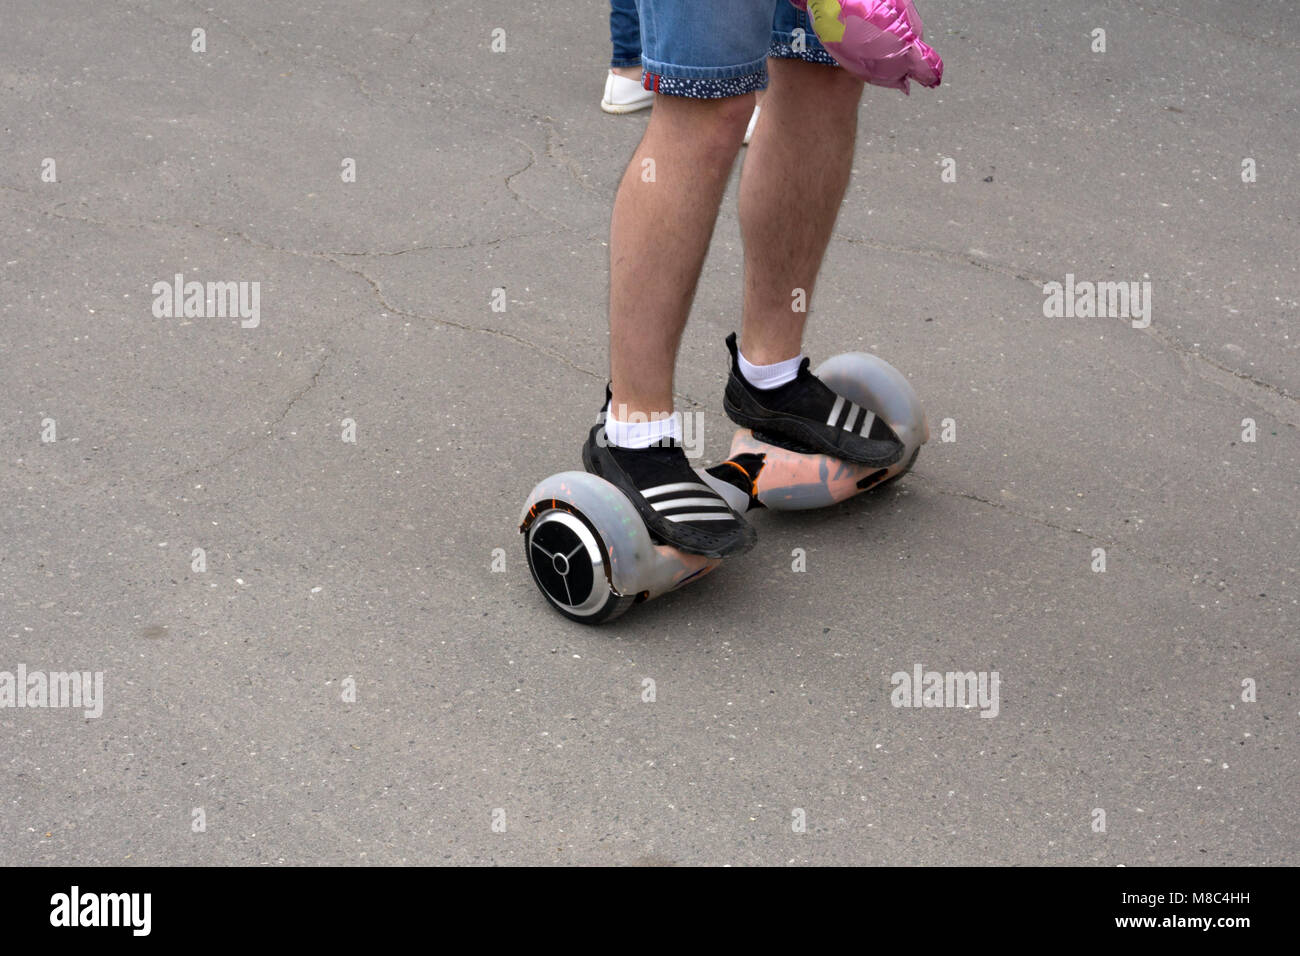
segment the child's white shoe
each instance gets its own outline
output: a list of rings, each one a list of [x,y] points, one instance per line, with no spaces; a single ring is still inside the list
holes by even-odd
[[[606,113],[623,114],[637,111],[652,106],[655,94],[651,91],[645,90],[640,83],[610,71],[607,76],[601,107]]]

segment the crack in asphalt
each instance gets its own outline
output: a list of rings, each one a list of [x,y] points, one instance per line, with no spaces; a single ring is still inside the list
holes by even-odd
[[[1216,27],[1215,33],[1291,52],[1295,51],[1295,46],[1277,42],[1230,28]],[[1159,8],[1152,8],[1134,0],[1130,0],[1127,5],[1151,16],[1163,16],[1192,26],[1201,27],[1205,26],[1203,21],[1191,19],[1180,14]]]
[[[575,363],[562,354],[550,348],[531,341],[506,330],[471,325],[427,314],[410,311],[393,305],[387,301],[378,280],[361,270],[352,268],[341,262],[331,259],[340,269],[364,280],[370,287],[377,302],[388,312],[406,317],[429,322],[465,331],[489,334],[501,337],[542,353],[583,374],[595,378],[601,378],[600,373]]]
[[[364,253],[299,250],[275,245],[242,232],[196,222],[182,224],[161,220],[100,219],[89,216],[76,216],[45,209],[27,207],[27,211],[58,219],[109,228],[133,228],[194,229],[227,239],[236,239],[261,250],[329,263],[349,274],[362,279],[368,284],[380,306],[388,312],[465,331],[493,335],[509,340],[545,355],[566,366],[598,381],[607,379],[603,373],[578,364],[554,349],[506,330],[467,324],[426,313],[415,312],[392,305],[384,295],[377,280],[364,271],[343,262],[339,258],[401,255],[418,249],[402,250],[390,253]],[[692,407],[703,407],[703,403],[688,394],[674,392],[674,396]],[[495,244],[517,238],[527,238],[534,234],[524,234],[517,236],[507,236],[478,245]],[[27,191],[5,186],[0,188],[26,196],[33,195]],[[477,244],[472,242],[467,245],[433,247],[437,249],[461,249]]]
[[[437,88],[431,78],[430,85],[420,87],[422,93],[436,96],[463,105],[466,95],[488,102],[502,112],[527,119],[543,128],[545,154],[564,169],[579,186],[594,193],[599,191],[586,181],[580,166],[555,142],[560,138],[554,119],[487,93],[480,89],[454,84],[459,90],[455,94]],[[356,68],[333,53],[323,49],[314,54],[328,61],[353,82],[362,96],[373,105],[379,105],[378,94],[367,85],[365,78]],[[231,25],[229,20],[217,17],[217,22],[258,55],[293,65],[302,65],[304,58],[283,55],[279,49],[263,48]],[[506,185],[512,196],[542,217],[569,230],[573,229],[569,224],[546,214],[529,203],[513,189],[510,181],[529,169],[537,160],[536,150],[515,136],[509,136],[528,150],[531,160],[521,169],[506,177]],[[183,25],[166,21],[153,12],[136,7],[127,7],[130,11],[147,17],[165,26],[180,29]],[[408,46],[429,24],[437,13],[436,5],[430,11],[417,29],[400,45]],[[395,101],[411,101],[415,94],[390,90],[384,96]],[[187,0],[191,9],[203,16],[212,16],[212,10]],[[384,34],[395,41],[399,39],[396,35]]]
[[[966,490],[955,489],[943,485],[920,471],[912,470],[909,475],[929,484],[935,493],[945,497],[974,502],[1063,534],[1077,535],[1105,548],[1108,555],[1112,550],[1133,555],[1146,562],[1157,566],[1174,575],[1191,577],[1193,584],[1213,585],[1209,577],[1188,567],[1179,567],[1156,554],[1134,546],[1088,532],[1081,528],[1061,525],[1040,516],[1015,509],[1003,502],[993,500]],[[1282,599],[1274,596],[1258,598],[1251,599],[1265,600],[1280,607],[1286,603]],[[1233,595],[1241,600],[1243,595]]]
[[[516,190],[511,181],[531,169],[537,161],[537,153],[528,143],[510,134],[505,134],[507,138],[523,146],[529,152],[529,161],[520,169],[506,176],[504,182],[506,189],[515,200],[542,218],[557,225],[567,232],[575,231],[573,225],[547,213],[525,199],[521,193]]]
[[[312,374],[307,384],[291,397],[278,417],[266,424],[265,434],[260,435],[231,450],[213,461],[192,467],[184,471],[145,479],[144,484],[157,484],[186,478],[218,469],[237,457],[253,449],[274,435],[276,428],[283,423],[298,402],[317,386],[321,375],[335,352],[331,350],[326,352],[319,365]]]
[[[62,201],[47,209],[24,205],[24,211],[72,222],[76,222],[108,228],[131,228],[135,229],[166,228],[180,229],[189,228],[211,233],[221,237],[241,240],[263,250],[296,256],[331,261],[330,257],[388,258],[426,251],[457,251],[471,248],[496,246],[506,242],[549,234],[550,230],[509,234],[489,239],[471,239],[466,242],[454,244],[426,244],[394,250],[366,251],[336,250],[303,250],[281,246],[248,235],[238,230],[230,230],[202,222],[190,221],[183,223],[162,219],[98,218],[92,215],[72,215],[58,211],[69,203]],[[39,200],[36,194],[29,190],[0,184],[0,190]],[[75,205],[90,210],[85,201],[78,200]]]
[[[1283,387],[1222,363],[1184,344],[1153,322],[1147,329],[1131,329],[1153,339],[1180,358],[1181,364],[1200,379],[1254,404],[1293,427],[1300,427],[1300,398]],[[916,255],[942,262],[973,266],[988,272],[1006,276],[1035,285],[1041,291],[1042,286],[1053,280],[1017,266],[953,251],[874,240],[835,232],[832,237],[854,245],[907,255]],[[1229,387],[1209,369],[1233,377],[1248,385],[1268,393],[1268,396],[1251,393],[1250,389],[1237,390]],[[1119,319],[1129,328],[1128,319]],[[1167,280],[1161,280],[1170,285],[1178,285]],[[1285,400],[1280,406],[1276,399]]]
[[[268,48],[261,47],[250,38],[234,27],[229,20],[222,17],[211,7],[204,7],[192,1],[188,0],[187,4],[194,13],[202,17],[214,19],[233,36],[260,56],[271,57],[273,52]],[[146,11],[138,7],[127,7],[132,11],[149,17],[162,24],[175,28],[177,24],[169,23],[150,11]],[[208,29],[204,25],[205,33]],[[204,24],[195,24],[202,27]]]
[[[411,44],[417,36],[421,35],[423,31],[431,22],[433,18],[437,13],[437,3],[430,3],[430,11],[422,22],[411,35],[407,38],[406,43]]]
[[[1085,531],[1081,528],[1059,525],[1044,518],[1014,509],[1002,502],[995,501],[965,490],[953,490],[936,484],[933,489],[940,495],[974,501],[1008,513],[1059,532],[1080,535],[1090,540],[1110,544],[1114,543]],[[923,473],[914,471],[910,473],[924,481],[933,481]]]

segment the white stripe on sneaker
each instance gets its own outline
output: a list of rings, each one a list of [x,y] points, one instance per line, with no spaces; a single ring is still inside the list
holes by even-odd
[[[642,497],[649,499],[674,492],[685,491],[715,493],[708,485],[697,482],[676,482],[653,487],[640,491]]]
[[[876,417],[875,412],[867,411],[859,434],[863,437],[868,437],[872,426]]]
[[[826,423],[829,426],[834,427],[846,400],[841,396],[837,396],[836,399]]]
[[[733,520],[733,515],[729,512],[722,514],[709,512],[707,513],[691,513],[676,515],[665,515],[666,520],[677,522],[692,521]]]
[[[677,498],[652,504],[653,510],[660,511],[682,507],[704,507],[727,508],[725,501],[719,495],[709,498],[701,497]]]
[[[850,403],[848,415],[843,425],[844,430],[852,431],[854,423],[861,408],[855,403]]]

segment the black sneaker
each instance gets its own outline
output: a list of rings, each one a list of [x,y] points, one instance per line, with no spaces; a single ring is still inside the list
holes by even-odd
[[[605,436],[603,420],[592,428],[582,450],[582,460],[586,470],[610,482],[626,495],[655,539],[686,552],[716,558],[742,553],[753,547],[757,539],[756,533],[691,467],[680,443],[673,441],[643,449],[625,449],[611,445]]]
[[[891,465],[900,460],[904,449],[897,435],[880,417],[837,394],[809,371],[809,359],[805,357],[794,380],[771,390],[757,389],[748,382],[739,370],[736,336],[733,332],[725,341],[731,356],[731,368],[724,395],[724,410],[731,420],[756,432],[756,437],[805,450],[877,468]]]

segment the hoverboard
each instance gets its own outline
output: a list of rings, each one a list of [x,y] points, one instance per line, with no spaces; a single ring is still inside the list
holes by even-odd
[[[575,622],[595,624],[613,620],[633,605],[651,600],[703,577],[726,560],[687,553],[655,539],[623,492],[602,477],[579,471],[568,471],[549,476],[533,488],[519,518],[527,562],[535,584],[556,611]],[[750,429],[740,429],[734,435],[728,459],[709,468],[697,468],[695,472],[739,514],[761,507],[777,510],[803,510],[826,507],[901,477],[912,467],[930,432],[917,394],[902,373],[877,356],[852,351],[827,359],[813,373],[836,393],[883,418],[905,446],[898,462],[884,469],[847,462]]]

